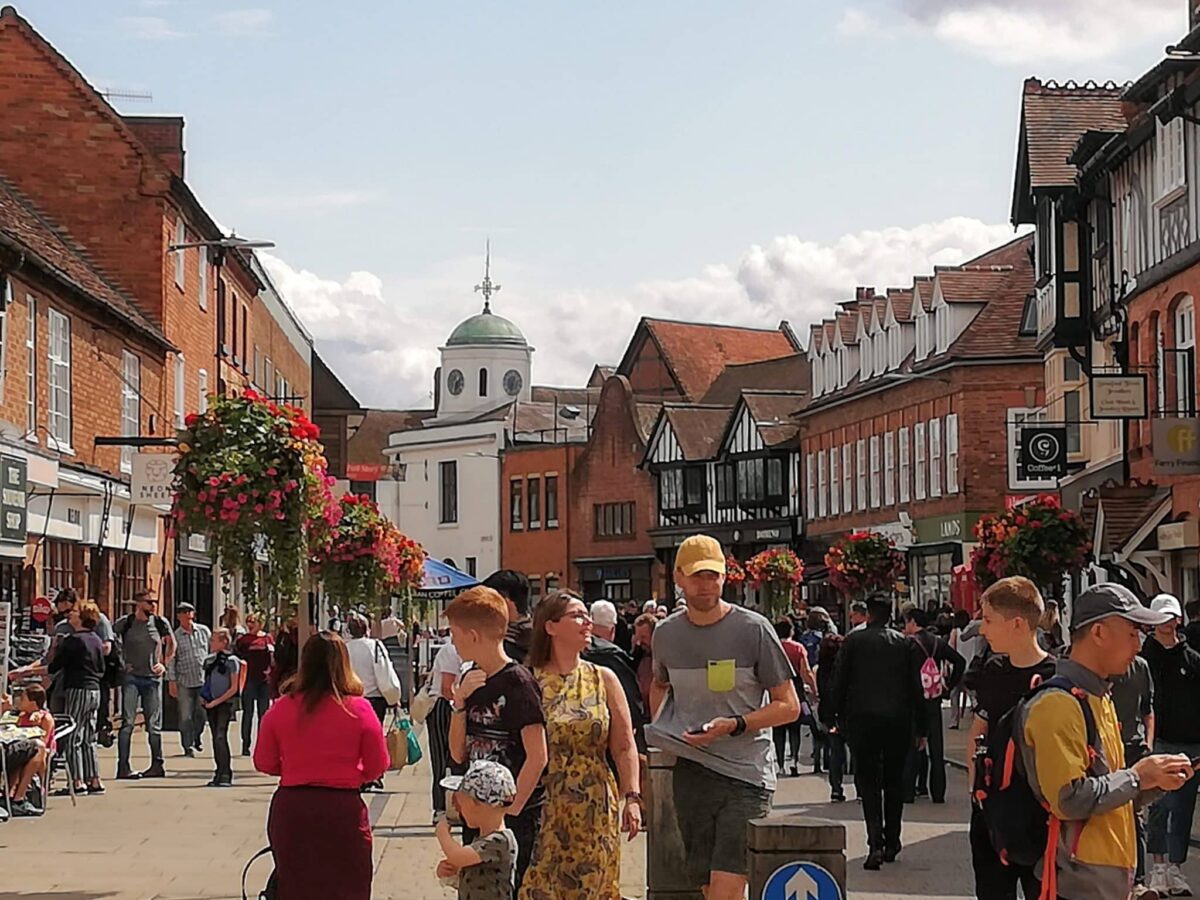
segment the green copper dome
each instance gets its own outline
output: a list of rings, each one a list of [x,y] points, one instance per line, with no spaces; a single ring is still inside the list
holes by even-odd
[[[494,314],[485,308],[484,312],[469,318],[458,325],[447,340],[447,346],[490,344],[527,346],[526,340],[518,327],[506,318]]]

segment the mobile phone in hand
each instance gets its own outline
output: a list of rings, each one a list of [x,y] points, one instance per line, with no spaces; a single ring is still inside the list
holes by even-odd
[[[706,724],[690,729],[685,733],[691,735],[703,735],[709,730],[709,726],[706,722]]]
[[[1190,758],[1190,764],[1193,769],[1200,769],[1200,756]]]

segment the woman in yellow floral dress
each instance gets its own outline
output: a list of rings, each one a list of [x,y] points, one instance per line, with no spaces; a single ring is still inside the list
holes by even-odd
[[[623,830],[632,839],[641,829],[641,796],[639,792],[639,768],[630,714],[625,695],[614,673],[580,658],[592,638],[592,622],[583,600],[569,590],[553,593],[536,608],[528,662],[541,686],[550,758],[543,779],[547,797],[531,863],[520,889],[519,900],[620,900],[620,834]],[[621,781],[621,792],[606,759],[611,752]]]

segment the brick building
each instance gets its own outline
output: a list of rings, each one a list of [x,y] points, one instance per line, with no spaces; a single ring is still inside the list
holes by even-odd
[[[185,181],[182,117],[121,116],[60,53],[9,6],[0,13],[0,174],[73,238],[99,273],[132,300],[142,316],[165,336],[173,351],[165,362],[163,410],[148,435],[167,436],[188,412],[202,409],[210,395],[256,383],[272,396],[282,389],[297,400],[309,394],[311,342],[259,266],[245,251],[217,246],[225,237]],[[196,602],[202,618],[209,619],[214,605],[212,564],[201,541],[180,539],[177,556],[171,547],[164,572],[147,576],[166,595],[168,612],[173,595]],[[172,251],[178,244],[209,244]]]
[[[1043,404],[1042,359],[1035,346],[1035,329],[1030,319],[1034,290],[1029,237],[1023,237],[958,267],[938,267],[931,278],[917,278],[911,288],[878,295],[870,288],[858,290],[855,300],[843,303],[835,317],[812,327],[809,357],[812,366],[813,398],[798,416],[805,473],[806,555],[816,574],[827,546],[852,530],[865,528],[891,537],[909,556],[909,586],[918,602],[948,601],[953,569],[965,562],[974,524],[982,514],[1004,509],[1015,451],[1013,423]]]

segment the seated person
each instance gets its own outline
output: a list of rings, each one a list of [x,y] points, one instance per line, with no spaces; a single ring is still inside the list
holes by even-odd
[[[55,723],[53,717],[46,709],[46,691],[41,685],[30,685],[25,687],[16,704],[19,714],[16,726],[23,728],[39,728],[42,733],[40,738],[23,738],[4,745],[9,782],[8,787],[12,811],[15,816],[35,816],[41,814],[41,810],[28,802],[26,796],[35,776],[46,778],[50,754],[54,746]],[[14,708],[12,701],[7,696],[0,699],[0,712]]]

